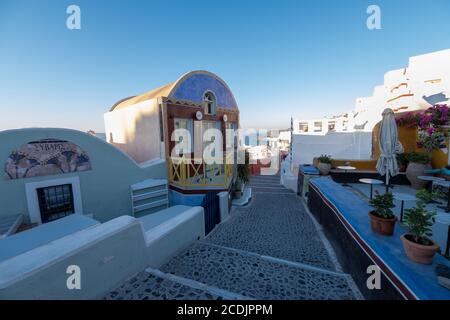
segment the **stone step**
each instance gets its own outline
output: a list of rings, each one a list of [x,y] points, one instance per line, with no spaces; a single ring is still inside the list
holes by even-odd
[[[203,292],[208,293],[213,297],[218,297],[222,299],[229,300],[251,300],[250,298],[236,293],[225,290],[212,286],[210,286],[194,280],[181,277],[169,273],[165,273],[157,269],[148,268],[144,271],[156,277],[160,278],[165,279],[172,282],[177,283],[183,286],[191,288],[193,290],[200,290]]]
[[[360,299],[361,296],[350,276],[337,272],[330,271],[297,263],[291,263],[277,259],[261,256],[257,254],[199,242],[188,248],[165,264],[160,270],[165,273],[169,273],[179,277],[190,279],[208,286],[218,288],[227,292],[233,292],[244,297],[259,299],[306,299],[310,300],[335,299]]]
[[[256,193],[272,193],[291,194],[295,194],[293,191],[285,188],[275,187],[277,186],[272,187],[268,186],[269,187],[251,186],[250,187],[252,188],[252,192],[255,194]]]
[[[199,240],[199,243],[205,244],[209,246],[212,246],[217,248],[226,250],[233,251],[242,255],[246,256],[250,256],[258,258],[272,262],[284,264],[302,268],[316,271],[335,275],[340,276],[350,276],[343,272],[339,271],[335,271],[307,264],[274,257],[244,250],[211,243],[203,240]]]
[[[253,181],[248,183],[249,186],[270,186],[283,188],[285,187],[278,183],[266,182],[255,182]]]
[[[238,249],[259,254],[316,266],[325,269],[336,271],[338,264],[334,258],[333,252],[330,246],[324,242],[325,238],[319,230],[314,221],[305,209],[304,205],[294,193],[285,194],[279,193],[255,193],[249,206],[238,208],[234,207],[228,220],[220,224],[202,241],[214,244]]]
[[[178,277],[167,275],[157,270],[148,270],[141,272],[123,283],[117,288],[113,290],[104,297],[105,300],[217,300],[232,299],[233,296],[222,291],[218,291],[208,290],[207,286],[194,283],[186,283],[186,281],[179,281]]]
[[[280,182],[280,177],[276,176],[272,176],[258,177],[254,176],[250,178],[250,181],[263,181],[276,182]]]
[[[253,180],[249,182],[248,185],[267,185],[282,186],[279,181],[274,182],[266,181],[255,181]]]

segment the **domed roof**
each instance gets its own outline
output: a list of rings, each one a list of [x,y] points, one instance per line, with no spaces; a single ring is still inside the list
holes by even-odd
[[[138,103],[144,101],[160,97],[165,97],[191,101],[197,103],[202,103],[205,92],[209,91],[213,92],[216,97],[218,106],[223,108],[238,109],[237,104],[233,95],[229,87],[223,80],[213,73],[206,71],[193,71],[184,75],[174,82],[152,90],[140,95],[126,98],[119,101],[109,110],[112,111],[127,107]]]

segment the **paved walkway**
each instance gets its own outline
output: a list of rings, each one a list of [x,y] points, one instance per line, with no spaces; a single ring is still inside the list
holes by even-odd
[[[361,296],[350,276],[341,272],[330,246],[317,227],[305,208],[302,201],[292,192],[279,184],[279,175],[269,177],[252,177],[249,185],[252,189],[253,199],[247,207],[233,209],[229,220],[219,225],[210,235],[186,249],[157,270],[149,269],[130,280],[109,294],[107,299],[360,299]]]

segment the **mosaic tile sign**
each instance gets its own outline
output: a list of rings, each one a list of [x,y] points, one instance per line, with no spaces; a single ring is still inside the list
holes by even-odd
[[[74,172],[78,172],[91,170],[91,165],[89,157],[80,147],[68,141],[52,139],[44,139],[27,143],[11,153],[5,164],[5,179],[9,180],[61,174]]]

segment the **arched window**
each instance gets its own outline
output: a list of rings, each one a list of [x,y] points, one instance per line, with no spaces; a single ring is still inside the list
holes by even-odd
[[[211,91],[207,91],[204,95],[205,112],[206,114],[215,115],[216,113],[216,99],[215,95]]]

